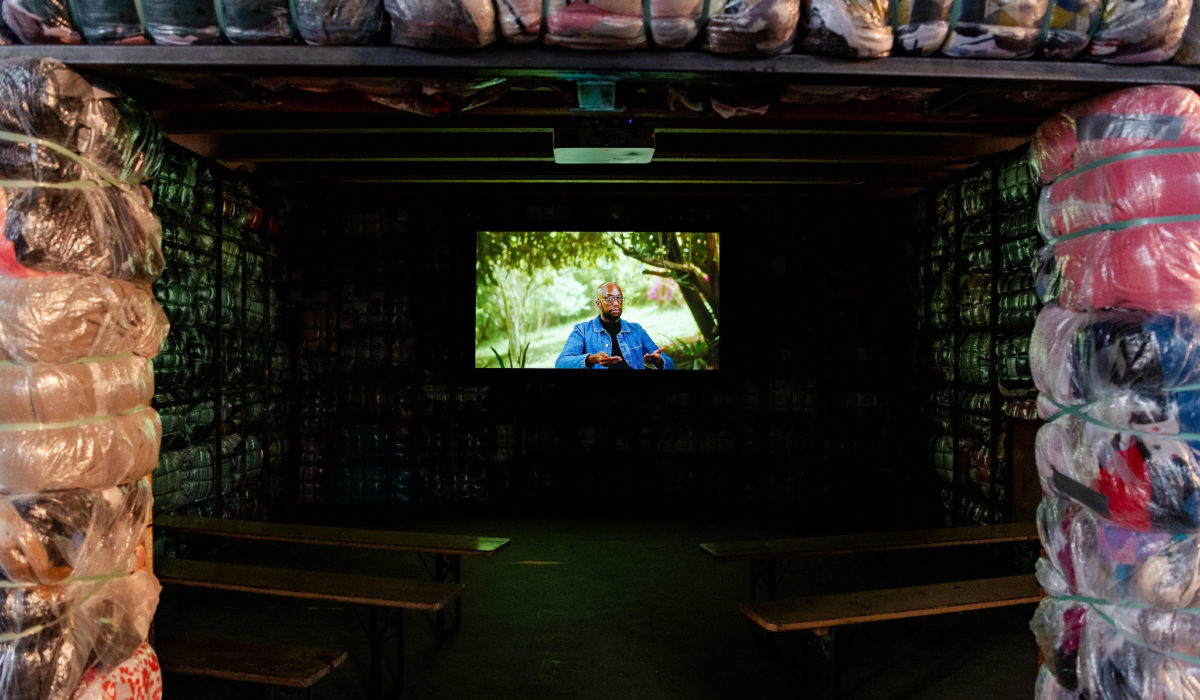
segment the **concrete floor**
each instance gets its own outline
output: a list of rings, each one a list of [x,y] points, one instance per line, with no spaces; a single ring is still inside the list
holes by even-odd
[[[374,520],[358,524],[399,529],[510,537],[514,544],[495,557],[463,560],[463,628],[453,637],[437,643],[431,614],[406,612],[406,699],[567,698],[695,699],[827,697],[824,660],[814,648],[806,675],[804,661],[808,633],[758,634],[736,607],[748,594],[748,564],[718,564],[699,551],[698,542],[816,533],[787,531],[756,518],[464,512]],[[1032,606],[842,628],[838,637],[840,698],[870,700],[890,698],[975,700],[1032,698],[1038,653],[1028,625]],[[342,648],[351,653],[346,663],[314,687],[314,699],[367,697],[366,611],[358,607],[237,594],[166,589],[156,625],[161,632],[271,640]],[[795,562],[781,585],[780,597],[831,590],[912,584],[1011,573],[999,549],[987,547],[913,554],[830,558]],[[298,568],[330,569],[427,578],[416,554],[241,543],[209,551],[204,556]],[[167,699],[257,697],[248,688],[223,682],[167,676]]]

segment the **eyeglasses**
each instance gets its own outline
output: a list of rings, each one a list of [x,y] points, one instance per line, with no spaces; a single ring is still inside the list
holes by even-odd
[[[610,304],[619,303],[623,303],[623,296],[609,295],[611,296],[602,297],[602,299]]]

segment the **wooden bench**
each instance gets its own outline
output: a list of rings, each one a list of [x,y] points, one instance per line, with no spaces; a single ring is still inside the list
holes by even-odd
[[[347,657],[346,651],[225,639],[205,639],[156,636],[153,644],[163,671],[184,675],[199,676],[270,686],[303,689],[310,698],[312,686],[344,662]]]
[[[1033,573],[1013,576],[888,589],[807,596],[793,599],[769,600],[741,604],[741,611],[763,629],[772,632],[808,630],[817,635],[828,661],[828,680],[831,699],[836,697],[837,686],[835,633],[838,626],[994,608],[1038,602],[1044,595]]]
[[[236,591],[295,598],[362,604],[370,609],[371,686],[374,697],[383,697],[382,666],[382,648],[386,613],[392,612],[391,621],[397,631],[397,658],[396,685],[398,692],[404,688],[404,646],[403,611],[407,609],[439,611],[461,596],[464,586],[456,583],[405,580],[386,577],[305,570],[294,570],[250,565],[164,558],[155,560],[155,572],[161,583],[165,584]]]
[[[953,546],[1032,541],[1039,539],[1034,522],[874,533],[865,533],[765,540],[704,543],[699,548],[719,562],[750,561],[750,601],[757,600],[759,587],[764,584],[767,599],[774,599],[780,578],[776,564],[778,560],[817,556],[924,549]]]
[[[196,535],[338,547],[362,548],[417,552],[421,557],[430,556],[433,560],[432,580],[440,582],[461,583],[461,557],[466,556],[492,557],[509,546],[509,538],[347,528],[173,515],[155,516],[153,526],[158,529]],[[461,622],[461,602],[455,599],[453,623],[447,630],[444,610],[437,611],[438,636],[443,637],[458,630]]]

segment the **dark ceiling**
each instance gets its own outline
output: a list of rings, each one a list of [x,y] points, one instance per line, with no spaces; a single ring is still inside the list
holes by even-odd
[[[704,196],[752,191],[794,196],[840,191],[866,197],[895,197],[921,190],[990,154],[1020,146],[1044,118],[1069,101],[1123,86],[1156,83],[1200,85],[1200,70],[1174,66],[1133,67],[1083,63],[902,58],[857,61],[811,56],[740,59],[689,52],[602,53],[538,48],[439,53],[387,47],[5,47],[7,56],[52,55],[83,71],[107,76],[143,100],[175,140],[232,164],[243,164],[275,182],[384,186],[395,192],[462,186],[500,191],[601,186],[612,191],[670,190]],[[655,160],[645,165],[557,165],[552,160],[554,128],[583,127],[610,134],[629,125],[655,130]],[[614,91],[610,102],[586,104],[595,89]],[[445,112],[432,117],[407,111]]]

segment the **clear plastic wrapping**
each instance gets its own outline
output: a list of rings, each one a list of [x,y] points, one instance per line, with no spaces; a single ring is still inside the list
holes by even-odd
[[[70,578],[97,576],[114,571],[134,569],[136,562],[135,550],[145,535],[145,529],[150,522],[153,499],[149,482],[143,479],[134,483],[102,489],[72,489],[40,493],[0,496],[0,574],[10,582],[25,584],[51,584]]]
[[[80,29],[88,44],[148,44],[149,40],[145,34],[139,18],[134,0],[73,0]]]
[[[1076,403],[1124,391],[1153,395],[1157,401],[1163,391],[1200,383],[1200,313],[1158,313],[1120,309],[1079,312],[1048,305],[1040,313],[1031,338],[1030,353],[1031,368],[1039,390],[1052,396],[1061,403]]]
[[[210,0],[142,0],[141,6],[145,29],[151,36],[156,44],[178,46],[222,43],[222,37],[214,2]]]
[[[1039,690],[1058,691],[1057,695],[1039,696],[1055,700],[1078,698],[1097,700],[1195,700],[1200,697],[1200,624],[1196,611],[1158,611],[1148,608],[1107,604],[1099,601],[1088,603],[1068,598],[1046,598],[1040,604],[1031,623],[1044,662],[1054,675],[1057,687],[1039,680]]]
[[[66,0],[3,0],[2,11],[4,21],[24,44],[83,44],[83,38],[72,22],[70,9]]]
[[[710,16],[702,44],[703,50],[722,54],[773,55],[790,51],[799,25],[801,0],[746,0],[730,1],[714,0],[710,4]]]
[[[1154,152],[1116,160],[1092,163],[1092,167],[1069,174],[1044,187],[1039,204],[1039,227],[1044,238],[1052,244],[1053,262],[1047,258],[1039,285],[1062,305],[1080,309],[1113,307],[1167,310],[1200,307],[1200,184],[1200,153]]]
[[[1054,0],[1050,6],[1050,16],[1046,18],[1045,34],[1039,49],[1039,56],[1046,59],[1065,60],[1072,59],[1080,54],[1088,47],[1093,31],[1100,20],[1103,4],[1102,0]]]
[[[1075,501],[1115,524],[1141,532],[1193,533],[1200,529],[1200,443],[1155,433],[1163,424],[1137,424],[1137,428],[1107,427],[1120,421],[1119,408],[1110,406],[1111,415],[1091,416],[1094,406],[1089,408],[1090,421],[1071,415],[1060,415],[1038,429],[1035,445],[1035,456],[1042,487],[1045,492]],[[1046,402],[1044,396],[1039,398],[1039,413],[1044,418],[1052,418],[1058,410]]]
[[[1128,152],[1152,149],[1200,145],[1200,96],[1191,90],[1180,86],[1157,85],[1122,89],[1080,102],[1058,113],[1039,125],[1032,140],[1031,151],[1033,166],[1041,182],[1048,183],[1073,170],[1102,159]]]
[[[948,56],[978,58],[1028,58],[1034,54],[1047,8],[1046,2],[1035,0],[964,0],[956,5],[958,13],[951,16],[950,27],[941,51]]]
[[[123,186],[82,189],[29,188],[0,188],[0,209],[4,214],[4,240],[0,241],[0,276],[24,277],[40,273],[70,273],[99,276],[150,283],[161,274],[165,263],[161,248],[161,225],[151,210],[147,195],[142,190]]]
[[[161,700],[163,693],[163,685],[160,663],[155,651],[149,644],[144,641],[129,658],[114,666],[93,666],[83,676],[80,687],[71,700]]]
[[[148,113],[121,92],[110,87],[93,85],[57,60],[51,59],[0,61],[0,131],[41,139],[66,148],[121,183],[132,184],[144,182],[153,176],[161,162],[165,148],[165,138]],[[32,149],[29,145],[0,140],[0,178],[33,178],[40,182],[67,182],[98,179],[96,175],[76,160],[47,148]]]
[[[495,0],[495,4],[500,32],[505,41],[516,44],[534,43],[540,39],[543,20],[542,14],[543,0]]]
[[[289,0],[215,0],[220,11],[218,18],[222,32],[232,44],[268,44],[289,43],[295,40],[298,33],[290,17]]]
[[[298,30],[304,41],[311,45],[370,45],[383,28],[383,0],[293,0]]]
[[[157,356],[168,329],[167,318],[147,287],[123,281],[91,276],[61,275],[22,279],[0,278],[0,359],[24,362],[71,362],[86,358],[100,358],[132,353],[145,357]]]
[[[1200,64],[1200,10],[1197,9],[1195,1],[1193,0],[1191,13],[1179,46],[1172,60],[1177,63],[1185,65],[1195,65]]]
[[[646,47],[647,40],[642,0],[547,0],[545,14],[546,31],[543,40],[547,45],[558,45],[583,49],[633,49]]]
[[[859,58],[883,57],[889,55],[893,42],[893,32],[888,20],[888,0],[804,0],[802,3],[799,36],[796,42],[797,50],[809,53],[837,55]]]
[[[708,17],[710,0],[650,0],[651,26],[651,36],[655,46],[662,48],[682,48],[696,39]]]
[[[1114,63],[1158,63],[1170,60],[1180,46],[1190,16],[1192,0],[1107,0],[1102,19],[1088,48],[1088,56],[1093,59]]]
[[[1121,603],[1141,603],[1158,608],[1178,609],[1191,606],[1200,588],[1200,535],[1133,531],[1100,518],[1093,512],[1066,499],[1047,496],[1038,507],[1037,520],[1045,555],[1037,564],[1038,581],[1051,596],[1079,595]]]
[[[97,361],[65,364],[45,363],[23,364],[0,362],[0,424],[27,423],[58,423],[112,415],[150,404],[154,390],[154,373],[149,359],[134,354]]]
[[[953,0],[892,0],[889,8],[894,36],[893,54],[931,56],[940,48],[946,37]]]
[[[384,6],[391,18],[391,42],[396,45],[427,49],[455,49],[487,47],[496,41],[495,10],[491,0],[384,0]]]
[[[156,465],[161,437],[161,425],[155,410],[147,407],[131,413],[95,420],[33,426],[15,425],[0,426],[0,481],[0,493],[28,493],[61,489],[88,488],[106,488],[113,485],[132,482],[150,473]]]
[[[161,588],[157,580],[149,571],[142,570],[131,574],[114,574],[114,578],[39,586],[0,587],[0,627],[15,638],[0,642],[0,695],[8,700],[67,700],[75,693],[86,670],[96,665],[112,668],[131,656],[146,638]]]

